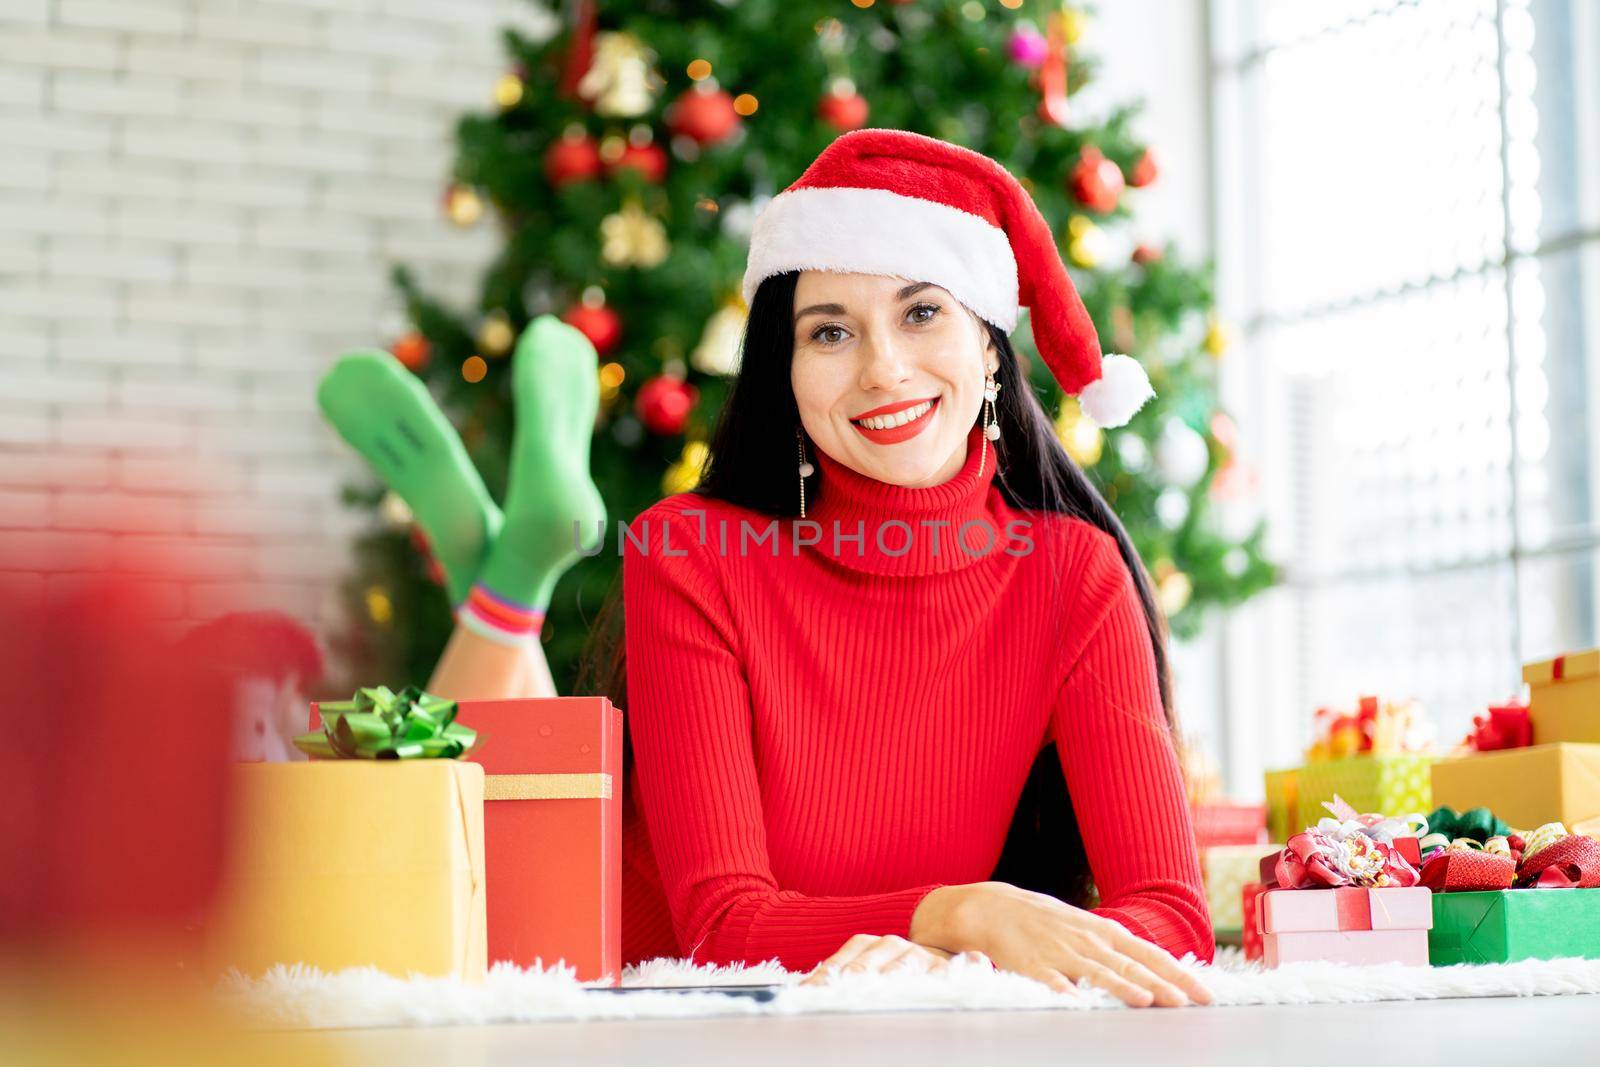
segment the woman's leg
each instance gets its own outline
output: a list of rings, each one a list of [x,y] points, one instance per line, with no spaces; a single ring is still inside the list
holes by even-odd
[[[427,686],[428,692],[453,700],[479,700],[558,696],[546,657],[536,636],[515,644],[490,639],[458,623],[453,632]]]

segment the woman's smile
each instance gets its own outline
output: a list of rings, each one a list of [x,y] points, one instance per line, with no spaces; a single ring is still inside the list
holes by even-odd
[[[871,442],[884,445],[902,442],[919,434],[931,421],[931,416],[938,409],[939,397],[934,397],[901,405],[889,405],[887,411],[849,420],[859,433]]]

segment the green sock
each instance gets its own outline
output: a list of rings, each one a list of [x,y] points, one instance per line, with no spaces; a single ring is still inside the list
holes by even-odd
[[[387,352],[360,349],[343,355],[320,381],[316,397],[325,417],[409,506],[445,573],[452,604],[465,600],[503,520],[458,435],[422,382]]]
[[[539,613],[547,606],[557,581],[581,554],[577,545],[592,546],[603,533],[606,507],[590,475],[590,445],[599,402],[598,357],[594,346],[578,329],[547,313],[534,319],[524,331],[513,354],[512,379],[516,424],[502,526],[477,581],[496,597]]]

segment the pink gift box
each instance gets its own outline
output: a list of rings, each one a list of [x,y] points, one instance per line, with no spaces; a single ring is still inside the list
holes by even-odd
[[[1427,888],[1419,887],[1370,889],[1347,887],[1328,889],[1266,890],[1255,899],[1255,926],[1262,935],[1263,960],[1271,968],[1287,962],[1317,960],[1353,963],[1397,962],[1420,965],[1428,964],[1428,931],[1432,926],[1432,894]]]
[[[1420,966],[1429,965],[1428,931],[1424,929],[1400,929],[1396,930],[1332,931],[1305,931],[1263,935],[1263,963],[1274,968],[1286,963],[1316,961],[1362,964],[1395,963]]]

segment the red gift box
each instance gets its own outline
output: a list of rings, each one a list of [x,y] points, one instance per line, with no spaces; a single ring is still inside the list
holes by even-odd
[[[1242,890],[1242,913],[1244,920],[1241,936],[1241,946],[1246,960],[1259,960],[1263,958],[1264,950],[1263,937],[1258,916],[1259,898],[1272,887],[1262,881],[1245,885]]]
[[[1197,845],[1200,849],[1223,845],[1246,845],[1266,842],[1266,809],[1264,804],[1203,803],[1193,805],[1191,809]]]
[[[559,961],[575,969],[577,981],[621,981],[621,848],[622,712],[605,697],[556,697],[459,702],[457,721],[478,731],[479,745],[465,758],[482,764],[485,772],[484,820],[488,961],[552,967]],[[320,728],[316,705],[312,705],[312,728]]]

